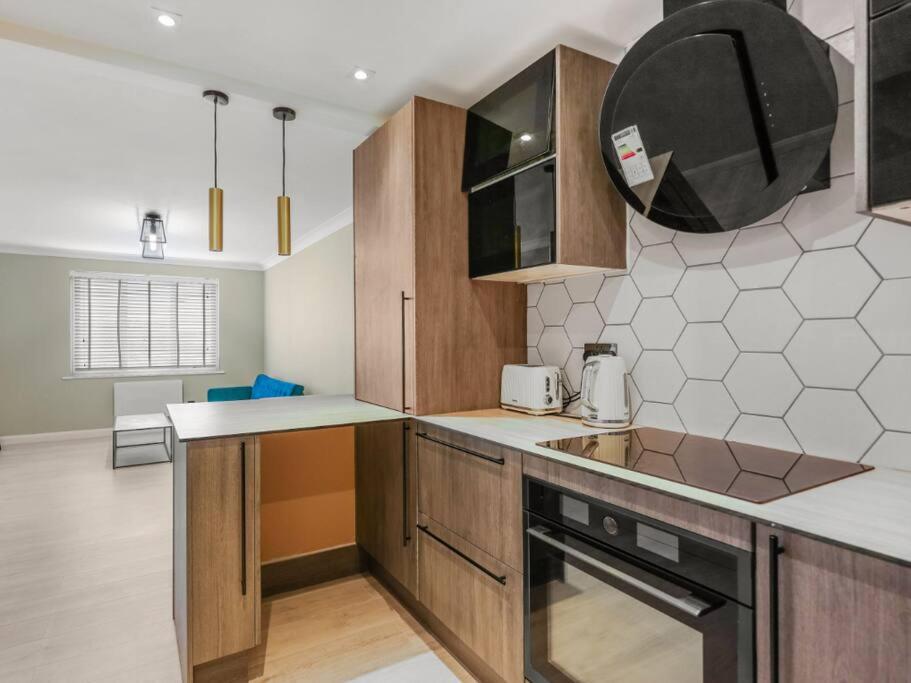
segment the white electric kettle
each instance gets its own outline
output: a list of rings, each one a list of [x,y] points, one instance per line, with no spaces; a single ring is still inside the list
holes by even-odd
[[[630,425],[630,400],[625,361],[617,355],[617,344],[608,344],[605,352],[596,354],[586,355],[582,373],[581,401],[583,423],[589,426],[607,428],[620,428]]]

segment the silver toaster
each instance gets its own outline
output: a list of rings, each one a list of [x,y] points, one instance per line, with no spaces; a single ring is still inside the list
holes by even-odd
[[[561,375],[559,368],[551,366],[505,365],[502,370],[500,403],[502,408],[538,415],[563,412]]]

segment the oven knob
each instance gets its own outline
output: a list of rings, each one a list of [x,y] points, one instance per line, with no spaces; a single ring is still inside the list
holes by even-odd
[[[616,536],[619,531],[619,527],[617,521],[613,518],[609,516],[605,516],[603,520],[602,525],[605,531],[612,536]]]

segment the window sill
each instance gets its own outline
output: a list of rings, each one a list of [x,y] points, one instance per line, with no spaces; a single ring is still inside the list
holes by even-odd
[[[218,368],[184,368],[172,369],[152,369],[89,371],[72,374],[62,377],[63,380],[95,379],[104,378],[158,377],[200,375],[220,375],[226,372]]]

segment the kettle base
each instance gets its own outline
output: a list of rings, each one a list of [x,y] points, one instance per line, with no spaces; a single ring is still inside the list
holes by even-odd
[[[632,421],[601,421],[593,420],[583,417],[581,422],[586,426],[603,429],[625,429],[630,427]]]

